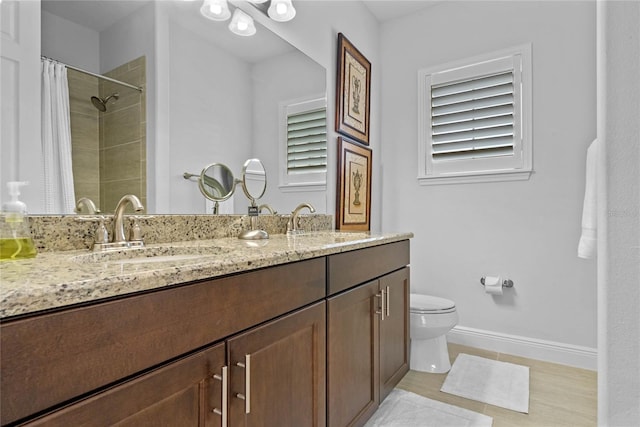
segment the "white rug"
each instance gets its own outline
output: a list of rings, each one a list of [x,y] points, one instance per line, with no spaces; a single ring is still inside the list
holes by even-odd
[[[382,403],[378,409],[363,427],[491,427],[493,421],[491,417],[471,411],[426,398],[410,392],[399,389],[394,389]]]
[[[529,405],[529,367],[515,364],[497,361],[461,353],[457,357],[440,391],[524,413],[528,413]]]

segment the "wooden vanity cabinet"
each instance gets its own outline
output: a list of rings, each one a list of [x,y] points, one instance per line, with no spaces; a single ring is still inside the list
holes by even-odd
[[[409,267],[409,242],[405,241],[397,243],[330,256],[328,262],[329,288],[338,292],[327,299],[327,393],[328,416],[327,425],[331,427],[363,426],[382,401],[409,370]],[[349,264],[353,267],[345,274],[355,281],[365,278],[374,279],[366,282],[347,282],[337,269],[349,268]],[[363,264],[370,269],[358,268]],[[372,262],[372,257],[381,262]]]
[[[167,366],[172,361],[306,306],[324,300],[326,293],[325,258],[317,258],[244,273],[121,298],[110,301],[2,321],[0,325],[0,413],[2,426],[32,419],[36,415],[59,408],[63,404],[76,402],[106,388],[121,385],[125,380],[158,367]]]
[[[241,427],[362,426],[408,370],[409,346],[408,314],[409,288],[409,240],[405,240],[168,288],[80,306],[4,320],[0,323],[0,410],[2,426],[154,426]]]
[[[282,427],[325,426],[325,303],[321,302],[250,330],[211,347],[157,369],[26,424],[31,427],[40,426],[54,427],[83,426],[155,427],[159,426],[220,427],[277,426]]]

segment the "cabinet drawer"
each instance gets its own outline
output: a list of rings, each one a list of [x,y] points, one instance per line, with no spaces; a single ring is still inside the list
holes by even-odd
[[[119,380],[156,365],[323,298],[326,290],[324,257],[216,279],[98,304],[7,322],[0,325],[1,389],[2,425],[12,422]]]
[[[328,256],[328,294],[331,295],[357,285],[379,277],[385,274],[396,270],[409,264],[409,240],[393,243]]]

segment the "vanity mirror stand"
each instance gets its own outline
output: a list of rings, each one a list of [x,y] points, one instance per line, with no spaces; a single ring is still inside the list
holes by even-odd
[[[248,215],[250,219],[250,229],[242,232],[238,237],[247,240],[255,240],[268,239],[270,235],[265,231],[258,228],[258,221],[259,209],[257,202],[264,194],[266,190],[266,171],[260,159],[249,159],[243,164],[242,179],[235,179],[232,172],[225,164],[213,163],[205,167],[199,175],[186,172],[182,175],[186,180],[197,177],[199,188],[204,197],[214,202],[213,214],[219,214],[219,203],[227,200],[234,194],[236,184],[241,184],[244,193],[250,201],[248,209]]]

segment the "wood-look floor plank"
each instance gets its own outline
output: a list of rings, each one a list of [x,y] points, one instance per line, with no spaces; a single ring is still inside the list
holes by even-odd
[[[597,425],[597,372],[495,352],[453,344],[449,344],[449,353],[452,364],[459,353],[463,353],[530,367],[530,397],[529,414],[524,414],[441,392],[440,390],[447,374],[434,374],[410,371],[403,379],[397,387],[429,398],[494,417],[493,427],[589,427]]]

